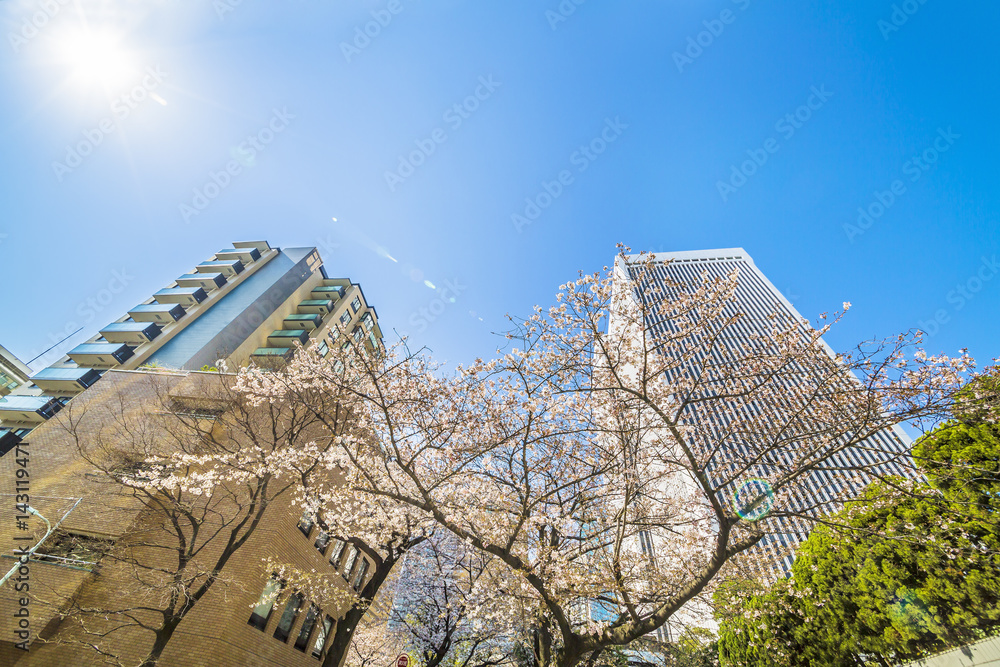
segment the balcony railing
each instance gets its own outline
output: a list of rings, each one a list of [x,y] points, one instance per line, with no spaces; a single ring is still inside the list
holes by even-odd
[[[230,248],[219,251],[215,256],[217,260],[228,261],[237,260],[241,261],[244,265],[259,260],[261,255],[260,251],[256,248]]]
[[[293,349],[285,347],[265,347],[255,349],[251,356],[251,360],[259,366],[266,368],[276,368],[283,365],[292,359],[294,353]]]
[[[176,287],[170,288],[162,289],[154,293],[153,298],[160,304],[182,304],[186,306],[193,306],[199,304],[208,297],[204,289],[200,287]]]
[[[337,300],[344,297],[345,289],[343,286],[319,286],[312,289],[311,294],[312,299],[328,299]]]
[[[225,275],[220,272],[200,272],[202,273],[185,274],[176,279],[177,285],[181,287],[200,287],[208,291],[224,286],[227,282]]]
[[[128,345],[116,343],[86,343],[77,346],[69,351],[68,356],[77,364],[83,366],[111,367],[116,366],[133,356],[133,350]]]
[[[290,330],[286,329],[272,331],[267,340],[268,345],[276,348],[287,347],[291,347],[296,340],[303,345],[310,339],[307,330],[300,329]]]
[[[0,399],[0,419],[25,422],[41,422],[50,418],[62,408],[62,404],[58,399],[47,396],[8,396]]]
[[[301,313],[312,313],[327,314],[333,310],[334,302],[328,299],[309,299],[301,302],[297,309]]]
[[[119,322],[108,325],[99,332],[110,343],[126,343],[132,345],[140,345],[153,340],[161,333],[162,329],[158,324],[151,322]]]
[[[182,305],[178,304],[143,304],[128,311],[129,316],[135,321],[140,322],[147,322],[170,323],[179,320],[185,315],[186,311]]]
[[[77,391],[82,390],[94,384],[101,376],[99,372],[90,368],[65,368],[49,367],[32,376],[31,381],[43,391]]]
[[[290,330],[299,329],[312,330],[318,328],[322,323],[322,315],[311,313],[306,314],[294,314],[285,317],[283,321],[283,328]]]
[[[219,260],[215,261],[206,261],[199,264],[195,267],[197,272],[202,273],[211,273],[222,272],[228,279],[240,273],[245,269],[242,263],[238,260]]]

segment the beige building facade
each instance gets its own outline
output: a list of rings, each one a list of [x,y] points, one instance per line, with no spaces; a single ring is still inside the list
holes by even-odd
[[[358,549],[331,536],[305,518],[287,479],[223,485],[211,495],[192,491],[157,493],[141,488],[149,458],[179,452],[243,452],[296,446],[308,437],[321,438],[330,427],[309,423],[309,414],[250,409],[232,390],[230,371],[249,364],[272,368],[289,360],[299,344],[325,355],[332,345],[354,344],[371,352],[381,348],[381,329],[359,286],[348,279],[329,278],[315,248],[272,249],[266,242],[247,242],[221,252],[178,279],[74,349],[57,363],[26,378],[0,402],[1,428],[17,436],[0,463],[0,573],[13,572],[0,589],[0,665],[139,665],[157,641],[156,629],[192,599],[161,654],[160,665],[252,666],[316,665],[324,662],[337,621],[348,608],[350,596],[367,582],[373,565]],[[316,575],[319,586],[301,587],[275,564]],[[21,554],[37,544],[29,558]]]

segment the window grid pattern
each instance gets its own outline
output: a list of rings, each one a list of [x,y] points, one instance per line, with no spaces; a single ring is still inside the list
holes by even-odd
[[[645,301],[654,288],[667,297],[676,292],[675,283],[690,288],[702,284],[705,279],[726,279],[734,269],[739,269],[739,281],[733,300],[724,308],[724,315],[742,314],[741,318],[728,327],[728,337],[721,337],[718,345],[732,351],[735,344],[750,344],[765,351],[773,343],[769,333],[773,314],[801,323],[802,317],[786,304],[753,263],[742,257],[680,259],[666,263],[661,260],[670,257],[657,253],[657,262],[648,274],[642,267],[629,266],[630,277],[638,283],[637,296]],[[815,517],[839,509],[844,496],[857,496],[870,477],[845,472],[862,468],[872,468],[880,475],[914,476],[907,445],[892,430],[882,430],[832,456],[826,470],[814,470],[790,501],[791,511]],[[726,444],[709,460],[708,473],[717,484],[725,473],[753,455],[751,449],[730,431],[733,417],[717,407],[712,413],[699,412],[690,423],[697,419],[702,432],[711,435],[715,442],[702,442],[706,455],[711,445],[720,440]],[[787,575],[792,565],[794,548],[808,537],[810,521],[794,516],[766,518],[768,534],[754,549],[766,554],[774,566],[770,571],[760,573],[769,579]],[[743,417],[769,422],[775,410],[791,407],[746,402],[734,407]],[[769,461],[758,467],[756,476],[764,477],[775,467],[792,464],[792,451],[776,451]],[[694,363],[703,366],[726,363],[724,356],[713,349],[710,353],[694,351]],[[672,323],[657,316],[650,316],[646,324],[654,336],[671,334]],[[808,368],[801,368],[799,377],[792,375],[782,380],[783,385],[791,387],[807,378]],[[652,554],[652,542],[649,536],[639,536],[643,553]],[[733,495],[735,488],[727,487],[719,490],[720,497]]]

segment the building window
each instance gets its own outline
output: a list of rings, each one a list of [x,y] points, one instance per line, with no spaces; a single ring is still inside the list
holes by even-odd
[[[361,308],[361,301],[359,297],[355,297],[351,304],[351,307],[354,313],[357,313]]]
[[[325,357],[329,352],[329,346],[325,340],[321,341],[317,349],[318,355]]]
[[[328,637],[333,625],[333,620],[330,616],[326,616],[321,625],[316,640],[313,645],[312,656],[317,659],[321,658],[327,637]]]
[[[341,324],[346,327],[350,323],[352,316],[349,311],[346,311],[341,315],[340,320]]]
[[[364,314],[362,318],[362,322],[365,328],[369,331],[373,329],[374,325],[374,320],[370,312]]]
[[[362,327],[356,327],[352,332],[353,339],[357,342],[361,341],[364,333]]]
[[[358,548],[352,545],[344,563],[344,567],[342,571],[344,578],[348,580],[360,553]]]
[[[314,544],[315,547],[320,553],[325,555],[327,549],[331,540],[331,536],[326,531],[321,531],[318,535],[316,540]]]
[[[304,512],[297,525],[300,531],[307,537],[308,537],[315,522],[308,510]]]
[[[356,591],[360,591],[365,581],[365,577],[369,568],[369,562],[363,558],[357,570],[353,583],[353,587]]]
[[[0,372],[0,389],[6,389],[13,390],[19,386],[19,382],[15,379],[8,375],[4,373]]]
[[[12,450],[31,432],[31,429],[22,428],[20,429],[13,429],[0,427],[0,458]]]
[[[294,644],[294,648],[304,653],[308,645],[309,639],[316,624],[320,611],[316,604],[311,604],[308,610],[300,631]]]
[[[256,606],[255,606],[248,623],[260,630],[264,630],[275,603],[275,600],[283,585],[280,580],[273,576],[268,581]]]
[[[346,546],[346,542],[343,540],[338,538],[333,541],[333,546],[329,561],[334,568],[338,568],[342,556]]]
[[[280,641],[285,642],[288,640],[292,626],[298,614],[305,597],[300,593],[294,593],[288,600],[275,631],[273,636]]]

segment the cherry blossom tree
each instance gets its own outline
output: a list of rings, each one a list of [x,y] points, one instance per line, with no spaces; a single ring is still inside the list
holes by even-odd
[[[367,354],[336,341],[330,358],[302,353],[280,374],[251,369],[241,374],[240,389],[257,401],[284,400],[299,389],[344,396],[357,423],[357,436],[341,438],[318,461],[339,475],[339,487],[319,503],[333,512],[344,496],[431,521],[470,548],[503,564],[510,575],[499,593],[513,601],[527,632],[533,665],[597,664],[603,652],[632,643],[683,616],[689,623],[727,566],[773,558],[753,549],[787,521],[816,522],[871,482],[912,464],[904,447],[881,447],[875,437],[900,423],[926,424],[946,416],[956,391],[974,368],[969,356],[925,355],[920,331],[863,343],[849,353],[833,354],[822,339],[850,307],[811,326],[780,310],[746,312],[736,298],[740,273],[682,284],[665,277],[651,257],[621,255],[617,264],[563,285],[554,306],[513,325],[499,356],[444,373],[424,351],[409,352],[404,341],[380,354]],[[817,492],[816,479],[827,480],[822,494]]]
[[[86,395],[69,403],[47,426],[61,446],[75,452],[86,474],[79,489],[94,517],[104,516],[105,530],[117,529],[122,534],[98,553],[102,584],[48,599],[63,619],[61,630],[46,642],[87,648],[114,665],[137,664],[130,656],[142,653],[138,663],[145,667],[157,665],[181,622],[213,591],[242,588],[247,581],[227,566],[253,537],[270,509],[291,503],[295,492],[315,474],[328,475],[319,455],[349,429],[345,411],[329,400],[321,422],[312,406],[277,400],[261,408],[233,389],[234,376],[218,373],[189,373],[159,369],[144,373],[109,373]],[[290,455],[301,448],[312,453],[307,457]]]
[[[403,564],[393,599],[390,626],[404,636],[407,650],[418,658],[422,667],[449,665],[456,667],[488,667],[513,664],[512,647],[520,639],[508,620],[516,614],[516,602],[496,593],[507,588],[502,579],[509,575],[501,564],[481,552],[470,549],[453,537],[438,534],[410,552]]]

